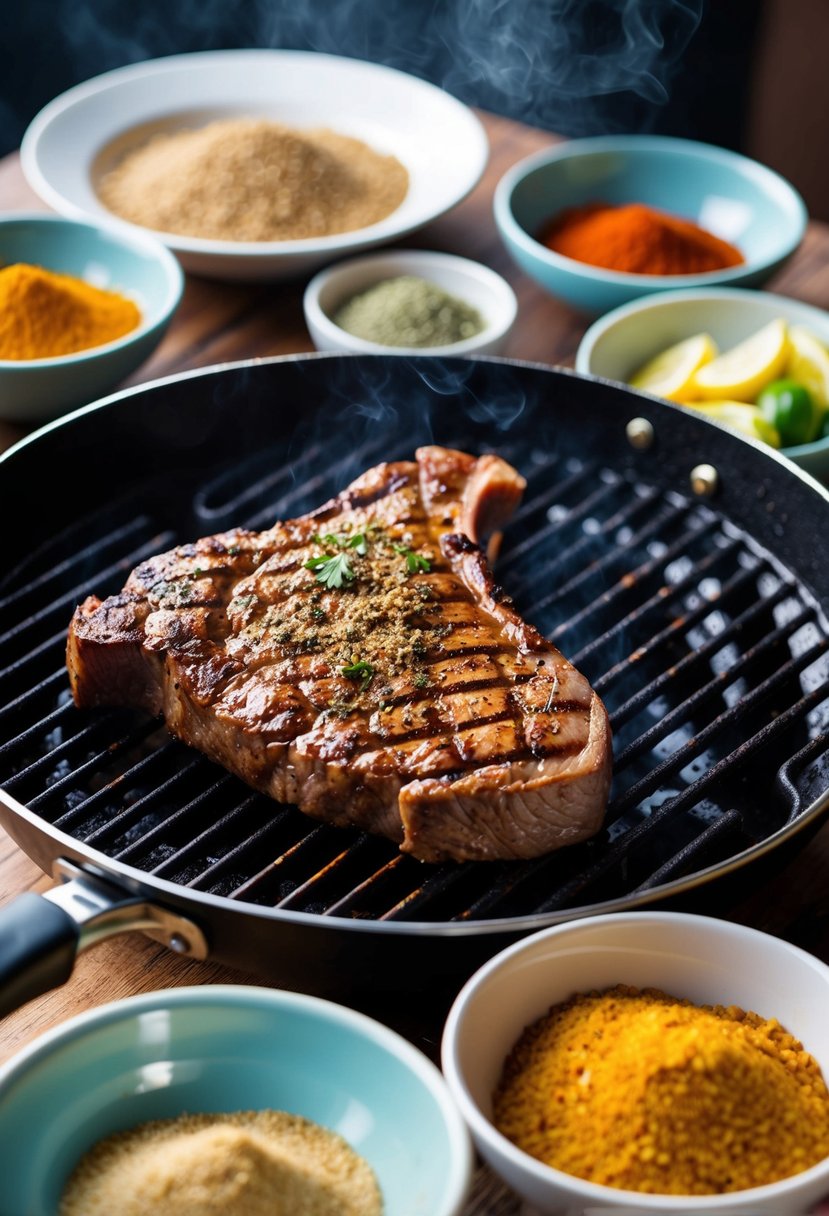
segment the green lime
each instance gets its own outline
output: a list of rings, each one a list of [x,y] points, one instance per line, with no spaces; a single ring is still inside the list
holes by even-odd
[[[815,437],[820,421],[820,411],[816,408],[810,391],[795,380],[781,379],[771,383],[759,394],[756,404],[762,416],[777,429],[784,447],[793,446],[809,442]]]

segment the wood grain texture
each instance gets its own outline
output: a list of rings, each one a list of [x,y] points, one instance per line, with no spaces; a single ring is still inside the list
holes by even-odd
[[[498,238],[492,216],[492,195],[496,183],[508,166],[555,141],[555,136],[489,115],[482,115],[491,142],[491,159],[482,182],[460,206],[406,241],[407,245],[459,253],[487,263],[507,277],[519,296],[519,321],[506,353],[510,357],[550,364],[570,365],[588,320],[545,295],[511,263]],[[158,350],[129,381],[136,383],[219,362],[312,350],[302,314],[303,281],[267,286],[230,285],[190,276],[180,310]],[[0,1063],[39,1034],[72,1015],[118,997],[164,987],[217,982],[258,982],[255,978],[216,964],[187,962],[140,935],[132,934],[103,943],[81,957],[69,984],[30,1003],[0,1023]],[[829,962],[829,827],[754,897],[728,910],[732,917],[795,941]],[[822,307],[829,307],[829,227],[812,223],[802,248],[770,287]],[[51,883],[0,830],[0,904],[27,890],[44,891]],[[45,209],[24,181],[17,155],[0,161],[0,212]],[[25,433],[24,428],[0,423],[0,451]],[[433,1055],[437,1045],[434,1040],[425,1044]]]

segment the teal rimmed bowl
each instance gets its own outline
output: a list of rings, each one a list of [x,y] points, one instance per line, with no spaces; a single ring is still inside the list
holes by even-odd
[[[113,342],[61,357],[18,361],[0,359],[0,418],[21,422],[36,422],[52,418],[109,393],[151,355],[161,340],[180,301],[185,280],[175,257],[154,237],[122,232],[103,224],[81,222],[43,214],[15,214],[0,218],[0,267],[21,262],[36,265],[56,273],[67,274],[132,298],[141,310],[141,321],[137,328]]]
[[[56,1216],[60,1193],[78,1158],[99,1139],[142,1122],[191,1113],[272,1108],[303,1115],[341,1134],[374,1168],[384,1197],[384,1216],[459,1216],[468,1190],[472,1161],[469,1137],[437,1067],[399,1035],[361,1014],[319,998],[258,987],[216,985],[165,990],[117,1001],[72,1019],[39,1038],[0,1070],[1,1211],[19,1216]]]
[[[711,145],[665,136],[617,135],[568,141],[521,161],[506,173],[495,190],[494,211],[497,228],[514,261],[550,294],[589,314],[598,315],[637,297],[672,289],[721,285],[759,286],[800,246],[808,218],[803,200],[788,182],[767,167],[734,152]],[[644,203],[692,221],[739,246],[746,260],[744,265],[703,274],[660,276],[622,273],[587,265],[549,250],[536,238],[544,222],[565,208],[597,201],[613,204]]]

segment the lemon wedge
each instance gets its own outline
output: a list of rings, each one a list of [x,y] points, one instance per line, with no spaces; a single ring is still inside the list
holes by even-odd
[[[719,400],[700,404],[692,403],[687,407],[717,420],[754,439],[760,439],[774,448],[780,448],[781,440],[777,429],[760,412],[755,406],[733,400]]]
[[[695,373],[690,393],[691,398],[719,401],[751,402],[768,383],[780,377],[787,363],[790,348],[787,322],[779,317],[736,346],[704,365]]]
[[[790,351],[786,368],[786,375],[804,386],[810,393],[815,403],[822,413],[829,405],[829,350],[812,332],[801,326],[792,326],[789,332]]]
[[[718,355],[718,348],[708,333],[700,333],[669,347],[637,370],[629,383],[633,387],[673,401],[685,401],[689,399],[695,372]]]

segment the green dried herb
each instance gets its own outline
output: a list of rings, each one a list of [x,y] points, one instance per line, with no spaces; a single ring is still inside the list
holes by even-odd
[[[353,296],[334,315],[334,323],[355,336],[389,347],[433,347],[450,345],[474,336],[484,328],[484,321],[479,311],[465,301],[446,292],[438,286],[416,276],[404,275],[384,280]]]

